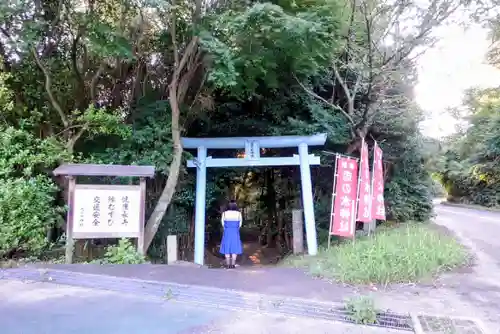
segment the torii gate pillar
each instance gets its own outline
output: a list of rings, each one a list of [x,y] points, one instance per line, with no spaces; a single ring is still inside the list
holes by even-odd
[[[302,142],[299,146],[300,170],[301,174],[302,198],[306,231],[306,236],[309,255],[317,255],[317,235],[316,231],[314,210],[312,186],[312,180],[310,171],[310,167],[308,159],[308,145]]]
[[[320,158],[308,153],[308,146],[324,145],[326,138],[326,134],[317,134],[310,136],[248,137],[212,138],[181,138],[185,149],[197,149],[197,159],[188,161],[188,167],[197,167],[195,218],[195,247],[194,262],[203,266],[204,261],[205,233],[206,189],[206,167],[234,167],[257,166],[285,166],[300,165],[302,196],[308,255],[317,255],[317,235],[316,231],[310,165],[320,165]],[[298,154],[291,157],[260,157],[260,148],[282,148],[285,147],[298,147]],[[245,149],[245,158],[217,158],[207,157],[207,149]]]
[[[196,175],[196,191],[195,214],[195,243],[194,262],[203,266],[204,259],[205,237],[205,223],[206,201],[206,161],[207,151],[206,147],[200,146],[202,147],[198,147],[197,158],[198,165]]]

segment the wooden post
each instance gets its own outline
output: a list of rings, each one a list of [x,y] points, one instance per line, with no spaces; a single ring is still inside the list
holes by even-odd
[[[167,238],[167,264],[171,264],[176,262],[178,260],[177,249],[178,251],[177,240],[177,236],[175,235],[168,235]]]
[[[337,173],[337,169],[338,159],[339,155],[335,154],[334,173],[333,186],[332,193],[331,210],[330,217],[330,221],[328,233],[328,244],[327,248],[330,249],[331,240],[333,223],[334,206],[335,202],[336,194],[336,189]]]
[[[292,210],[292,224],[293,228],[292,232],[293,238],[293,253],[295,254],[299,254],[304,252],[303,233],[303,215],[302,210],[299,210],[296,209]]]
[[[73,237],[74,203],[74,197],[76,181],[74,176],[69,176],[68,179],[69,180],[68,185],[68,207],[66,227],[66,235],[65,256],[65,260],[66,264],[71,264],[73,259],[74,243]]]
[[[141,198],[140,209],[140,227],[139,235],[137,241],[137,250],[139,254],[144,255],[145,255],[144,244],[144,236],[145,220],[146,190],[146,181],[144,177],[140,177],[140,194]]]

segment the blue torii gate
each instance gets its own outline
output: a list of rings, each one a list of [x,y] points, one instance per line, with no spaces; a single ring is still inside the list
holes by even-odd
[[[308,154],[308,146],[325,145],[327,134],[318,134],[310,136],[285,136],[251,137],[203,138],[181,138],[184,149],[197,149],[197,159],[187,161],[187,167],[197,167],[196,192],[195,219],[195,239],[194,262],[202,266],[204,262],[206,191],[206,167],[235,167],[258,166],[275,166],[300,165],[302,193],[302,198],[306,231],[308,255],[317,255],[317,238],[316,234],[310,165],[320,165],[320,157]],[[287,147],[298,147],[298,154],[291,157],[260,157],[260,148],[284,148]],[[242,149],[245,148],[245,158],[217,158],[207,157],[207,149]]]

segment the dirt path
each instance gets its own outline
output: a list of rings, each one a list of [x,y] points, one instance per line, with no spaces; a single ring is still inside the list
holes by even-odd
[[[239,266],[248,267],[257,267],[275,265],[281,258],[281,254],[276,248],[272,247],[262,246],[258,240],[250,240],[243,240],[243,254],[239,256],[237,262]],[[218,253],[219,245],[217,245],[210,253],[207,249],[205,259],[205,265],[206,265],[212,268],[221,268],[224,263],[224,258]]]

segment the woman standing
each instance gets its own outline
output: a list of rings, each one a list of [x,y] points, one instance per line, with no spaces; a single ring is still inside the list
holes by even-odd
[[[221,222],[224,229],[220,249],[220,253],[224,255],[226,260],[226,268],[235,268],[237,255],[242,254],[242,245],[240,237],[240,228],[242,224],[242,216],[238,209],[237,204],[233,201],[231,201],[228,206],[227,210],[222,213]]]

